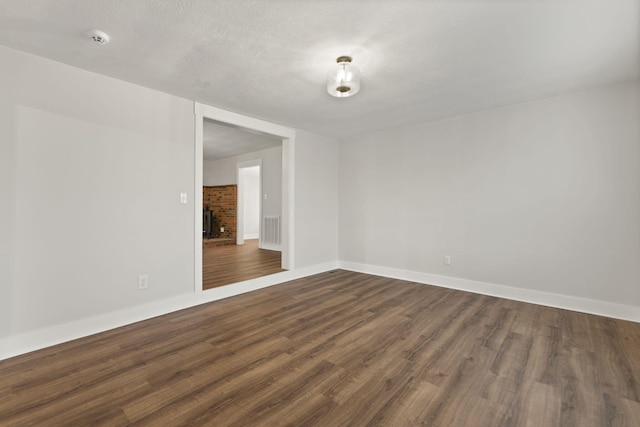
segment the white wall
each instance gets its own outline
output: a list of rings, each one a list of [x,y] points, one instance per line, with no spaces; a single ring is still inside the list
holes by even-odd
[[[338,254],[338,144],[335,140],[303,131],[296,132],[295,160],[295,263],[296,267],[302,267],[323,262],[336,262]]]
[[[598,89],[365,136],[340,145],[340,259],[349,262],[469,279],[475,281],[640,307],[640,191],[639,86],[637,82]],[[443,265],[443,255],[452,256],[453,265]]]
[[[194,144],[193,102],[8,49],[0,47],[0,108],[2,120],[0,139],[2,180],[0,186],[2,205],[0,222],[2,279],[0,304],[1,320],[0,338],[137,305],[191,291],[193,278],[193,205],[178,204],[180,192],[192,193]],[[144,292],[136,290],[138,274],[150,275],[150,288]]]
[[[263,207],[263,215],[273,215],[278,216],[282,215],[282,146],[279,146],[267,149],[214,161],[203,161],[203,185],[209,186],[237,184],[237,174],[236,165],[241,162],[260,159],[262,163],[262,193],[267,195],[267,200],[262,199]]]
[[[194,102],[9,49],[0,46],[0,226],[0,359],[196,304],[239,294],[335,267],[337,260],[337,229],[316,236],[314,248],[305,248],[306,242],[297,240],[296,253],[307,267],[218,289],[214,292],[194,292],[195,217],[193,185],[196,175],[194,144]],[[336,177],[337,155],[335,141],[322,146],[312,134],[304,134],[300,159],[294,158],[292,168],[301,170],[301,191],[322,194],[334,192],[325,208],[337,215]],[[316,227],[316,211],[299,207],[300,219],[295,228],[304,236]],[[282,173],[282,152],[280,148],[263,155],[264,174],[272,169]],[[307,169],[308,155],[330,159],[334,176],[327,178],[324,168]],[[282,182],[266,187],[270,200],[280,211]],[[138,274],[150,275],[150,289],[137,291]],[[188,192],[189,204],[179,205],[179,192]],[[309,187],[316,180],[321,183],[319,188]],[[267,156],[276,158],[272,168]]]
[[[340,146],[335,140],[297,130],[293,156],[294,196],[294,256],[296,269],[345,261],[442,275],[640,307],[640,137],[638,127],[640,89],[638,83],[609,87],[356,138]],[[98,316],[119,317],[119,313],[152,313],[147,304],[193,293],[194,205],[178,205],[178,192],[187,192],[194,201],[194,119],[192,102],[26,54],[0,47],[0,266],[0,341],[26,332],[92,321],[88,334],[105,325]],[[281,206],[281,183],[265,191],[279,211]],[[136,290],[137,274],[149,274],[151,287],[145,292]],[[272,168],[282,171],[282,151],[272,154],[280,163]],[[443,254],[453,256],[452,266],[442,264]],[[263,175],[269,159],[263,155]],[[236,293],[231,289],[215,298]]]

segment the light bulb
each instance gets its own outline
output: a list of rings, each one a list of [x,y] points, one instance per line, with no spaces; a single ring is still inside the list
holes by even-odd
[[[342,56],[336,59],[337,65],[328,73],[327,90],[329,94],[335,97],[349,97],[357,94],[360,89],[360,85],[359,72],[358,68],[351,64],[352,57]]]

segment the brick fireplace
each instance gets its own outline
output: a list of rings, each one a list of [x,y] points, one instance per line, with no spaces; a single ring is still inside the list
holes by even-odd
[[[219,241],[228,244],[235,244],[236,240],[237,226],[237,185],[225,185],[221,186],[203,186],[203,208],[211,210],[216,217],[218,230],[214,235],[218,239],[225,239]],[[224,232],[220,232],[219,227],[224,227]]]

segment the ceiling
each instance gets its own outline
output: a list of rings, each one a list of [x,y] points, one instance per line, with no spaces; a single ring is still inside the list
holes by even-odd
[[[640,72],[640,39],[639,24],[640,0],[167,0],[3,0],[0,4],[0,44],[242,114],[342,139],[353,136],[561,94],[599,85],[639,78]],[[350,55],[362,74],[362,91],[355,97],[343,99],[331,98],[325,90],[327,72],[339,55]],[[90,29],[99,29],[111,35],[111,43],[99,47],[86,35]]]
[[[265,134],[205,119],[203,133],[203,159],[207,161],[217,160],[239,155],[253,152],[278,146],[282,144],[282,139],[275,136]]]

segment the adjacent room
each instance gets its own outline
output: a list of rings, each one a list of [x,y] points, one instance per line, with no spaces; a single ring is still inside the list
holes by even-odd
[[[204,290],[240,282],[282,272],[281,239],[282,195],[282,142],[280,138],[204,119],[203,140],[203,224],[202,231],[203,271],[202,286]]]
[[[190,1],[4,0],[0,8],[0,426],[48,425],[163,426],[425,426],[460,427],[529,426],[640,426],[640,2],[636,0],[494,0]]]

